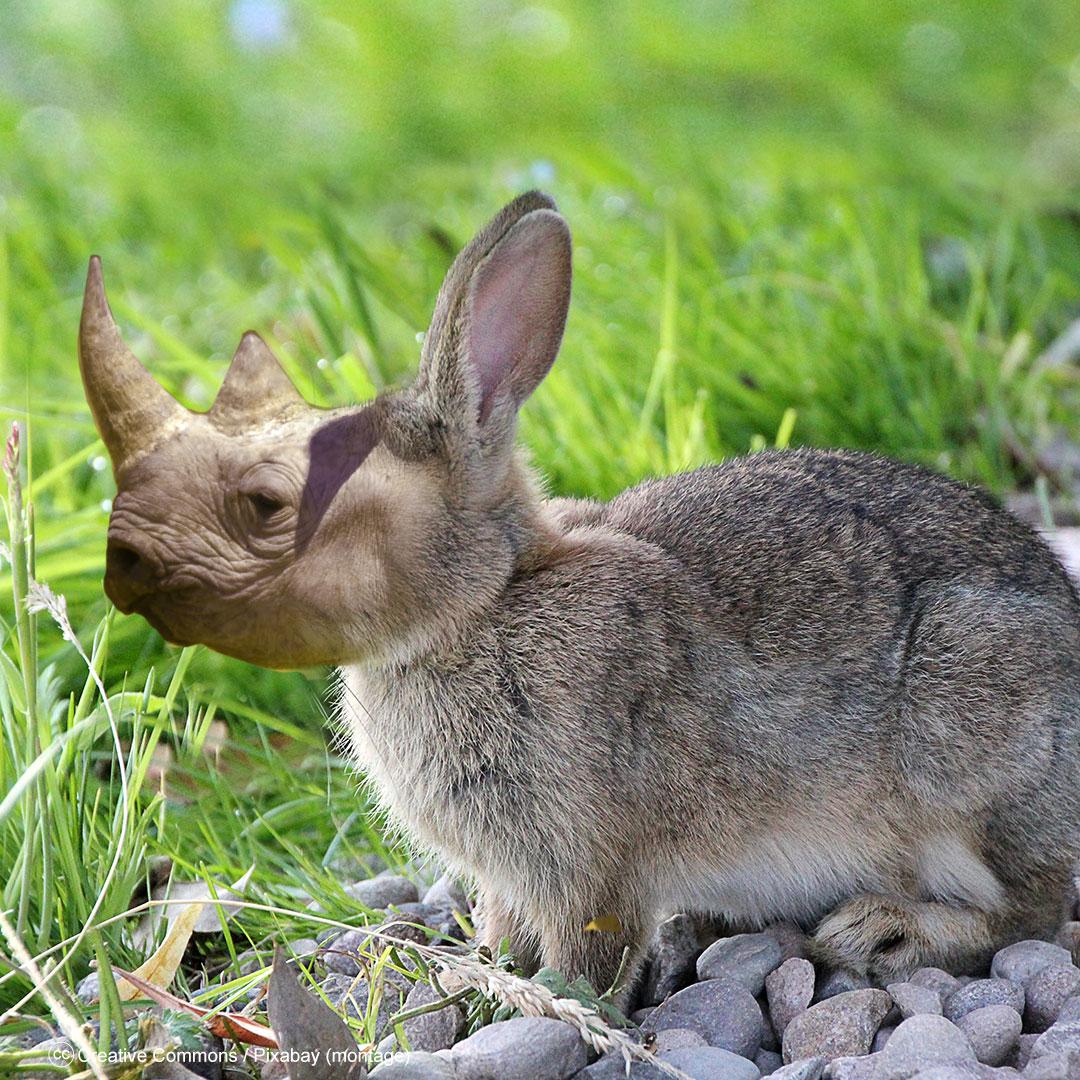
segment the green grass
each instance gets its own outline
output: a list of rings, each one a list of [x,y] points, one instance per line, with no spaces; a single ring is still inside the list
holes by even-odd
[[[178,655],[137,619],[107,614],[100,584],[111,479],[79,388],[73,345],[87,255],[102,254],[114,306],[137,353],[183,402],[205,408],[244,328],[264,331],[312,402],[360,401],[410,372],[439,282],[454,252],[505,199],[531,185],[553,192],[576,236],[574,303],[561,359],[525,412],[522,433],[555,493],[608,496],[634,481],[775,442],[873,448],[1008,492],[1040,480],[1030,449],[1080,435],[1080,384],[1071,370],[1040,371],[1034,360],[1080,311],[1080,8],[1074,2],[869,3],[546,3],[140,3],[12,0],[0,12],[0,421],[24,423],[25,494],[34,506],[34,574],[67,599],[72,622],[116,699],[130,773],[148,768],[155,744],[172,747],[171,786],[163,795],[149,776],[122,806],[110,724],[80,658],[47,617],[17,612],[18,581],[0,564],[1,799],[39,752],[70,738],[0,823],[0,882],[29,945],[38,952],[79,932],[100,897],[99,916],[122,913],[152,854],[170,854],[182,875],[228,883],[254,863],[253,897],[288,909],[315,895],[336,916],[350,913],[335,881],[384,843],[340,757],[327,749],[320,723],[324,675],[266,673],[198,650]],[[88,934],[63,971],[72,985],[102,949],[120,963],[138,963],[118,924]],[[308,933],[300,921],[254,911],[236,922],[234,947]],[[200,731],[222,718],[246,756],[242,771],[199,750]],[[241,31],[261,11],[281,32],[258,44]],[[0,981],[0,1008],[24,996],[25,979]],[[1066,477],[1047,476],[1052,493],[1071,495]]]

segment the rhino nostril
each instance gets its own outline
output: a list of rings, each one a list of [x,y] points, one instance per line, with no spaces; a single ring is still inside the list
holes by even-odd
[[[106,577],[120,593],[132,599],[151,591],[154,586],[156,575],[150,563],[137,549],[129,544],[115,541],[109,541],[106,552]]]

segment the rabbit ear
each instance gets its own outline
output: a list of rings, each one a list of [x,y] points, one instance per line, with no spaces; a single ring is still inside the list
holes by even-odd
[[[571,275],[571,242],[568,227],[547,196],[529,192],[506,207],[456,259],[440,294],[421,365],[421,383],[434,389],[440,412],[457,414],[456,419],[484,423],[497,405],[516,410],[550,370],[561,342],[570,297]]]

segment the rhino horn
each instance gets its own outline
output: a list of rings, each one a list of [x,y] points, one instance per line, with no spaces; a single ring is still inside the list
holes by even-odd
[[[189,413],[160,386],[124,343],[109,306],[104,287],[100,259],[94,255],[90,260],[79,332],[79,363],[86,396],[97,428],[112,460],[115,473],[149,450],[165,435],[172,433],[188,421]]]
[[[210,411],[210,418],[217,420],[248,420],[267,417],[287,411],[293,406],[306,404],[271,350],[257,333],[248,330],[243,336],[237,348],[221,388]]]

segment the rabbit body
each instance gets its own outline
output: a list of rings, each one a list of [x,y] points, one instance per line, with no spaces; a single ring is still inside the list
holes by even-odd
[[[816,927],[817,954],[838,966],[884,979],[902,977],[923,963],[970,969],[1008,940],[1052,933],[1059,922],[1077,851],[1080,812],[1080,604],[1060,564],[1036,534],[976,491],[921,469],[861,453],[805,451],[763,453],[644,484],[604,504],[563,500],[535,504],[534,528],[500,594],[452,643],[391,663],[346,668],[342,706],[355,750],[395,821],[479,885],[489,945],[508,935],[520,953],[609,986],[626,948],[635,963],[659,917],[673,910],[708,911],[751,926],[782,918]],[[600,916],[616,916],[618,933],[586,928]]]

